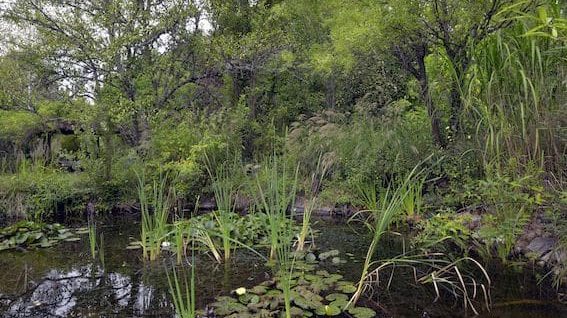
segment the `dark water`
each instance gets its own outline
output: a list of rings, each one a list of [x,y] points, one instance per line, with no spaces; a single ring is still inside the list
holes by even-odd
[[[125,223],[103,228],[105,241],[105,258],[104,267],[91,259],[86,234],[80,242],[65,242],[53,248],[24,252],[0,252],[0,311],[3,317],[173,317],[173,309],[167,289],[166,270],[172,267],[172,258],[151,264],[143,263],[140,250],[125,250],[130,240],[137,240],[138,224]],[[516,272],[500,268],[494,268],[490,271],[493,279],[492,298],[493,304],[491,312],[483,311],[479,317],[503,318],[512,317],[567,317],[567,307],[553,301],[555,297],[553,292],[537,284],[535,276],[528,272]],[[460,300],[447,299],[433,303],[435,293],[432,287],[415,284],[411,273],[396,272],[389,290],[384,287],[376,289],[374,295],[367,304],[381,309],[385,317],[467,317]],[[225,295],[239,287],[251,287],[269,277],[270,271],[259,258],[244,252],[238,252],[228,266],[218,265],[204,254],[196,259],[196,280],[198,305],[201,309],[216,296]],[[356,280],[362,266],[361,261],[368,243],[368,237],[344,225],[336,225],[325,222],[317,226],[322,230],[315,244],[319,250],[339,249],[347,263],[339,266],[330,266],[329,270],[343,274],[347,279]],[[380,246],[380,257],[395,256],[401,249],[400,240],[388,239]]]

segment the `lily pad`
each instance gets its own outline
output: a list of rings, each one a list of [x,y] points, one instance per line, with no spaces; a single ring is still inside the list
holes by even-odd
[[[373,310],[369,308],[363,307],[352,307],[347,310],[348,312],[356,318],[371,318],[376,316],[376,312]]]
[[[325,305],[318,308],[317,307],[316,313],[317,315],[330,316],[336,316],[340,314],[342,312],[341,311],[338,307],[330,305]]]
[[[323,261],[330,257],[334,257],[339,255],[340,253],[339,251],[335,249],[336,250],[332,250],[319,254],[319,259]]]

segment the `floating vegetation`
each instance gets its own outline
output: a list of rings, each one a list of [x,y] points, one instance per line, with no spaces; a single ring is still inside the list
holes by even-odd
[[[376,313],[373,309],[364,307],[346,307],[351,296],[357,289],[354,283],[343,279],[342,275],[322,270],[318,267],[317,257],[312,253],[296,253],[289,257],[295,259],[293,271],[280,271],[270,280],[265,281],[251,288],[242,287],[233,291],[233,296],[220,296],[210,305],[214,311],[215,315],[226,317],[274,317],[286,312],[292,317],[336,316],[346,312],[353,317],[360,318],[375,317]],[[286,308],[285,289],[289,287],[290,307]],[[334,250],[318,255],[338,255],[338,251]]]
[[[19,248],[25,249],[42,247],[41,248],[51,247],[62,241],[75,241],[80,240],[73,232],[59,224],[48,224],[29,221],[22,221],[0,230],[0,251],[5,250]]]

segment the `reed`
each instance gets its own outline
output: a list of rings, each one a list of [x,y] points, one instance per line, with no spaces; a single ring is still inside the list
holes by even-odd
[[[475,53],[476,66],[472,69],[470,82],[464,98],[466,106],[476,118],[477,126],[477,137],[483,151],[484,165],[496,167],[501,173],[506,171],[512,160],[518,172],[525,166],[531,163],[537,164],[541,170],[552,173],[560,178],[565,176],[563,167],[567,164],[565,157],[566,146],[561,134],[564,129],[561,119],[563,101],[567,99],[567,94],[562,80],[567,74],[565,59],[566,48],[561,40],[536,36],[530,31],[533,26],[533,19],[519,19],[510,30],[499,32],[483,43]]]
[[[138,179],[138,196],[140,204],[141,216],[141,244],[144,258],[153,261],[157,260],[161,252],[161,246],[168,234],[168,221],[170,206],[170,193],[167,189],[167,175],[160,175],[159,180],[154,180],[152,184],[151,195],[151,200],[147,197],[145,186],[145,178],[143,174],[141,175],[136,172]]]
[[[288,169],[284,160],[278,157],[274,154],[271,158],[267,159],[262,170],[261,181],[259,175],[256,176],[257,192],[256,194],[257,204],[263,212],[267,214],[268,218],[268,226],[267,231],[270,241],[270,245],[269,260],[276,261],[275,273],[279,280],[283,293],[285,310],[284,314],[286,318],[291,318],[291,284],[295,258],[291,254],[293,235],[293,223],[289,221],[287,214],[288,208],[295,206],[294,205],[297,187],[297,182],[299,166],[294,170],[293,174]],[[291,208],[291,220],[294,216],[294,210]]]
[[[190,282],[187,281],[187,276],[181,273],[182,278],[174,266],[171,274],[166,270],[169,289],[173,302],[177,316],[181,318],[196,318],[195,301],[196,301],[195,290],[195,258],[193,254],[192,259],[190,275]]]
[[[375,185],[371,184],[363,185],[359,185],[359,190],[362,201],[366,203],[367,210],[361,211],[351,217],[351,220],[360,216],[359,214],[365,213],[369,214],[365,222],[366,226],[372,230],[373,236],[366,255],[362,270],[362,273],[355,292],[351,298],[347,306],[355,305],[364,291],[365,282],[368,274],[373,263],[372,259],[378,247],[379,242],[388,229],[395,217],[403,213],[403,203],[408,193],[409,184],[416,181],[414,179],[424,172],[424,169],[418,171],[420,164],[417,164],[414,168],[406,177],[400,185],[396,186],[390,186],[384,190],[380,196],[380,200],[378,200],[379,195]]]
[[[326,175],[330,167],[331,163],[323,158],[322,154],[320,153],[315,170],[311,175],[310,186],[306,192],[306,202],[304,206],[304,211],[302,216],[302,220],[300,232],[298,236],[297,246],[297,250],[300,251],[304,250],[306,240],[311,230],[311,218],[312,212],[318,207],[318,195],[322,181]]]
[[[97,237],[96,232],[97,234],[96,228],[96,224],[93,220],[89,220],[88,224],[89,244],[90,251],[92,259],[96,259],[97,251]]]
[[[416,180],[414,182],[410,182],[406,184],[406,188],[405,190],[406,194],[402,202],[402,206],[408,220],[408,221],[413,222],[418,221],[422,211],[423,201],[422,193],[423,189],[424,179]]]
[[[283,242],[286,244],[290,242],[291,238],[287,237],[289,224],[287,214],[288,207],[293,207],[295,200],[297,187],[298,167],[295,169],[294,174],[291,176],[292,180],[290,183],[290,173],[284,162],[279,158],[274,155],[265,163],[262,173],[263,181],[261,181],[259,175],[256,176],[257,192],[255,196],[258,204],[262,211],[268,215],[268,227],[267,231],[270,241],[270,246],[269,259],[272,260],[276,259],[278,249]]]

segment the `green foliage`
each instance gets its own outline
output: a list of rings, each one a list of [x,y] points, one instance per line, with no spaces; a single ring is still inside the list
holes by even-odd
[[[71,241],[75,239],[74,234],[59,224],[47,224],[39,222],[25,221],[21,221],[10,226],[0,230],[0,251],[9,249],[20,248],[26,249],[40,247],[44,248],[52,246],[62,241],[67,240]]]
[[[141,238],[140,238],[144,259],[148,259],[155,262],[161,253],[162,245],[165,241],[169,230],[168,221],[172,199],[172,194],[170,188],[168,188],[168,176],[160,175],[160,179],[154,179],[150,186],[149,192],[146,188],[145,178],[144,174],[138,174],[138,195],[141,213]]]
[[[193,258],[190,275],[190,282],[187,281],[187,276],[183,271],[179,271],[175,268],[173,268],[171,277],[168,271],[167,273],[167,277],[170,295],[172,296],[176,313],[181,318],[196,318],[196,313],[195,306],[196,300],[195,291],[195,263]]]
[[[91,190],[84,175],[80,174],[66,173],[61,173],[60,171],[38,167],[33,168],[25,168],[16,174],[10,175],[0,175],[0,210],[5,211],[7,217],[13,220],[17,220],[23,218],[40,221],[54,215],[56,211],[70,214],[82,211]]]
[[[31,133],[42,129],[42,123],[40,117],[33,113],[25,111],[9,111],[0,109],[0,140],[7,141],[12,141],[18,143],[23,142]]]
[[[495,176],[490,176],[485,180],[480,181],[479,188],[482,202],[489,204],[489,210],[492,214],[483,218],[483,225],[476,235],[487,247],[489,255],[495,250],[497,256],[504,262],[509,258],[518,237],[523,233],[525,225],[530,221],[537,206],[541,206],[544,202],[543,189],[538,183],[537,174],[528,174],[520,178],[510,178],[509,176],[496,174]]]
[[[462,251],[466,251],[470,242],[472,233],[468,226],[471,222],[472,218],[470,214],[455,214],[451,212],[444,212],[442,213],[438,213],[427,219],[419,223],[417,227],[420,232],[411,240],[418,246],[428,248],[433,247],[437,249],[443,246],[442,244],[449,242],[459,247]]]

